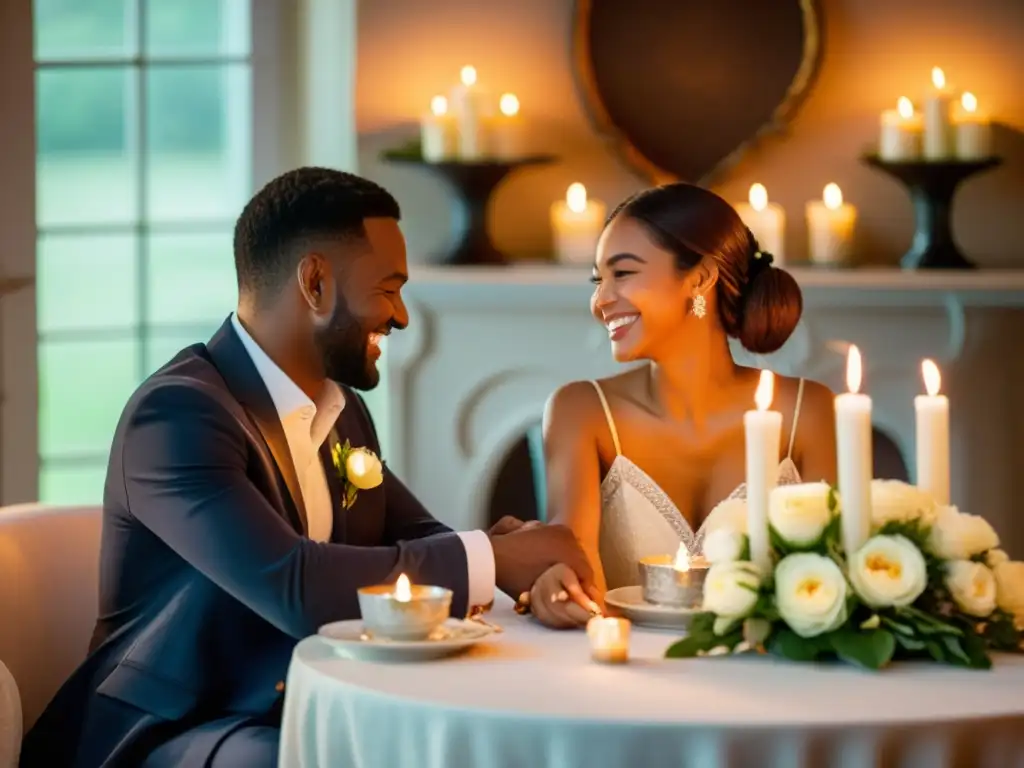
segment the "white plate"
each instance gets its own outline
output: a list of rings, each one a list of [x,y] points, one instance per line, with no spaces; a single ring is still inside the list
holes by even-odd
[[[458,653],[479,642],[497,634],[487,627],[473,621],[449,619],[427,639],[419,641],[402,641],[373,638],[365,634],[362,620],[352,620],[335,622],[322,626],[317,634],[340,653],[352,659],[372,661],[421,661],[440,658]]]
[[[614,589],[607,592],[604,599],[607,606],[615,609],[632,622],[638,625],[666,629],[688,629],[692,617],[699,612],[698,609],[657,605],[646,602],[642,597],[643,588],[639,586],[628,586]]]

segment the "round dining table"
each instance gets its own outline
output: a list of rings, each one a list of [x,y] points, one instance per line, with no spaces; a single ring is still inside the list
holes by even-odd
[[[682,660],[663,658],[676,633],[632,626],[629,663],[613,666],[592,661],[586,631],[552,631],[513,611],[512,601],[502,594],[487,619],[503,629],[457,656],[421,662],[371,662],[348,659],[317,635],[296,645],[286,683],[279,765],[284,768],[602,768],[606,766],[666,767],[843,768],[1008,768],[1024,765],[1024,657],[996,656],[992,670],[974,671],[923,663],[897,663],[878,673],[840,664],[799,665],[759,655],[719,656]]]

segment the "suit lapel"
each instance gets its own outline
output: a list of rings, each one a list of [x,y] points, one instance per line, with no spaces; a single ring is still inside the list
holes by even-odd
[[[233,395],[245,409],[258,428],[273,458],[279,477],[287,489],[286,504],[287,510],[297,528],[304,534],[308,533],[306,513],[297,475],[283,428],[271,397],[247,351],[235,332],[229,317],[206,346],[216,367]]]
[[[331,450],[340,440],[336,427],[332,427],[328,436],[320,450],[321,461],[323,462],[332,504],[333,524],[331,540],[342,544],[347,541],[347,516],[341,502],[343,498],[343,489],[341,479],[334,465]]]

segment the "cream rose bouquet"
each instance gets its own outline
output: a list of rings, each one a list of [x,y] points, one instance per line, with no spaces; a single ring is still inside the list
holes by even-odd
[[[712,513],[711,518],[726,521],[707,532],[703,551],[710,564],[704,586],[702,610],[692,620],[688,636],[669,647],[665,655],[675,658],[753,651],[765,652],[791,660],[809,662],[837,659],[878,670],[895,659],[918,658],[978,669],[991,667],[991,651],[1020,652],[1024,638],[1024,562],[1014,562],[1000,549],[997,533],[983,518],[936,505],[929,495],[909,484],[876,479],[872,485],[871,535],[856,552],[843,552],[841,533],[841,499],[835,490],[823,482],[784,486],[772,490],[768,513],[772,568],[765,574],[750,560],[745,517],[732,508],[729,515]]]

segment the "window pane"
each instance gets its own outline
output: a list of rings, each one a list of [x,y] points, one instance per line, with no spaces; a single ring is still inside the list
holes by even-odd
[[[136,221],[138,192],[135,152],[135,76],[131,68],[94,68],[41,69],[37,75],[37,223],[42,228],[53,225],[130,223]]]
[[[38,330],[43,333],[57,330],[99,328],[129,328],[137,324],[137,279],[136,238],[132,235],[42,235],[39,240],[37,252],[37,306]]]
[[[207,326],[197,325],[193,330],[169,331],[157,331],[146,337],[146,372],[147,376],[167,363],[181,351],[187,347],[197,343],[205,343],[214,335],[220,326],[219,322]]]
[[[153,67],[147,70],[147,118],[149,176],[148,183],[148,217],[157,222],[235,220],[249,196],[251,188],[251,127],[252,123],[250,69],[248,65]]]
[[[220,233],[153,235],[149,241],[149,258],[147,274],[147,293],[148,323],[153,324],[220,322],[234,309],[237,302],[237,287],[232,248],[232,231]]]
[[[34,0],[35,55],[37,60],[81,58],[85,57],[100,58],[132,56],[137,52],[135,31],[137,26],[133,14],[134,0]]]
[[[102,499],[108,458],[105,453],[96,463],[78,464],[71,466],[50,465],[40,467],[39,488],[40,501],[49,504],[62,504],[83,505],[102,504]]]
[[[39,452],[43,460],[62,456],[88,454],[107,455],[121,411],[140,380],[136,370],[138,342],[133,339],[110,341],[42,341],[39,346],[40,423],[39,428]]]
[[[247,56],[250,49],[250,33],[249,0],[157,0],[146,0],[146,56]]]

